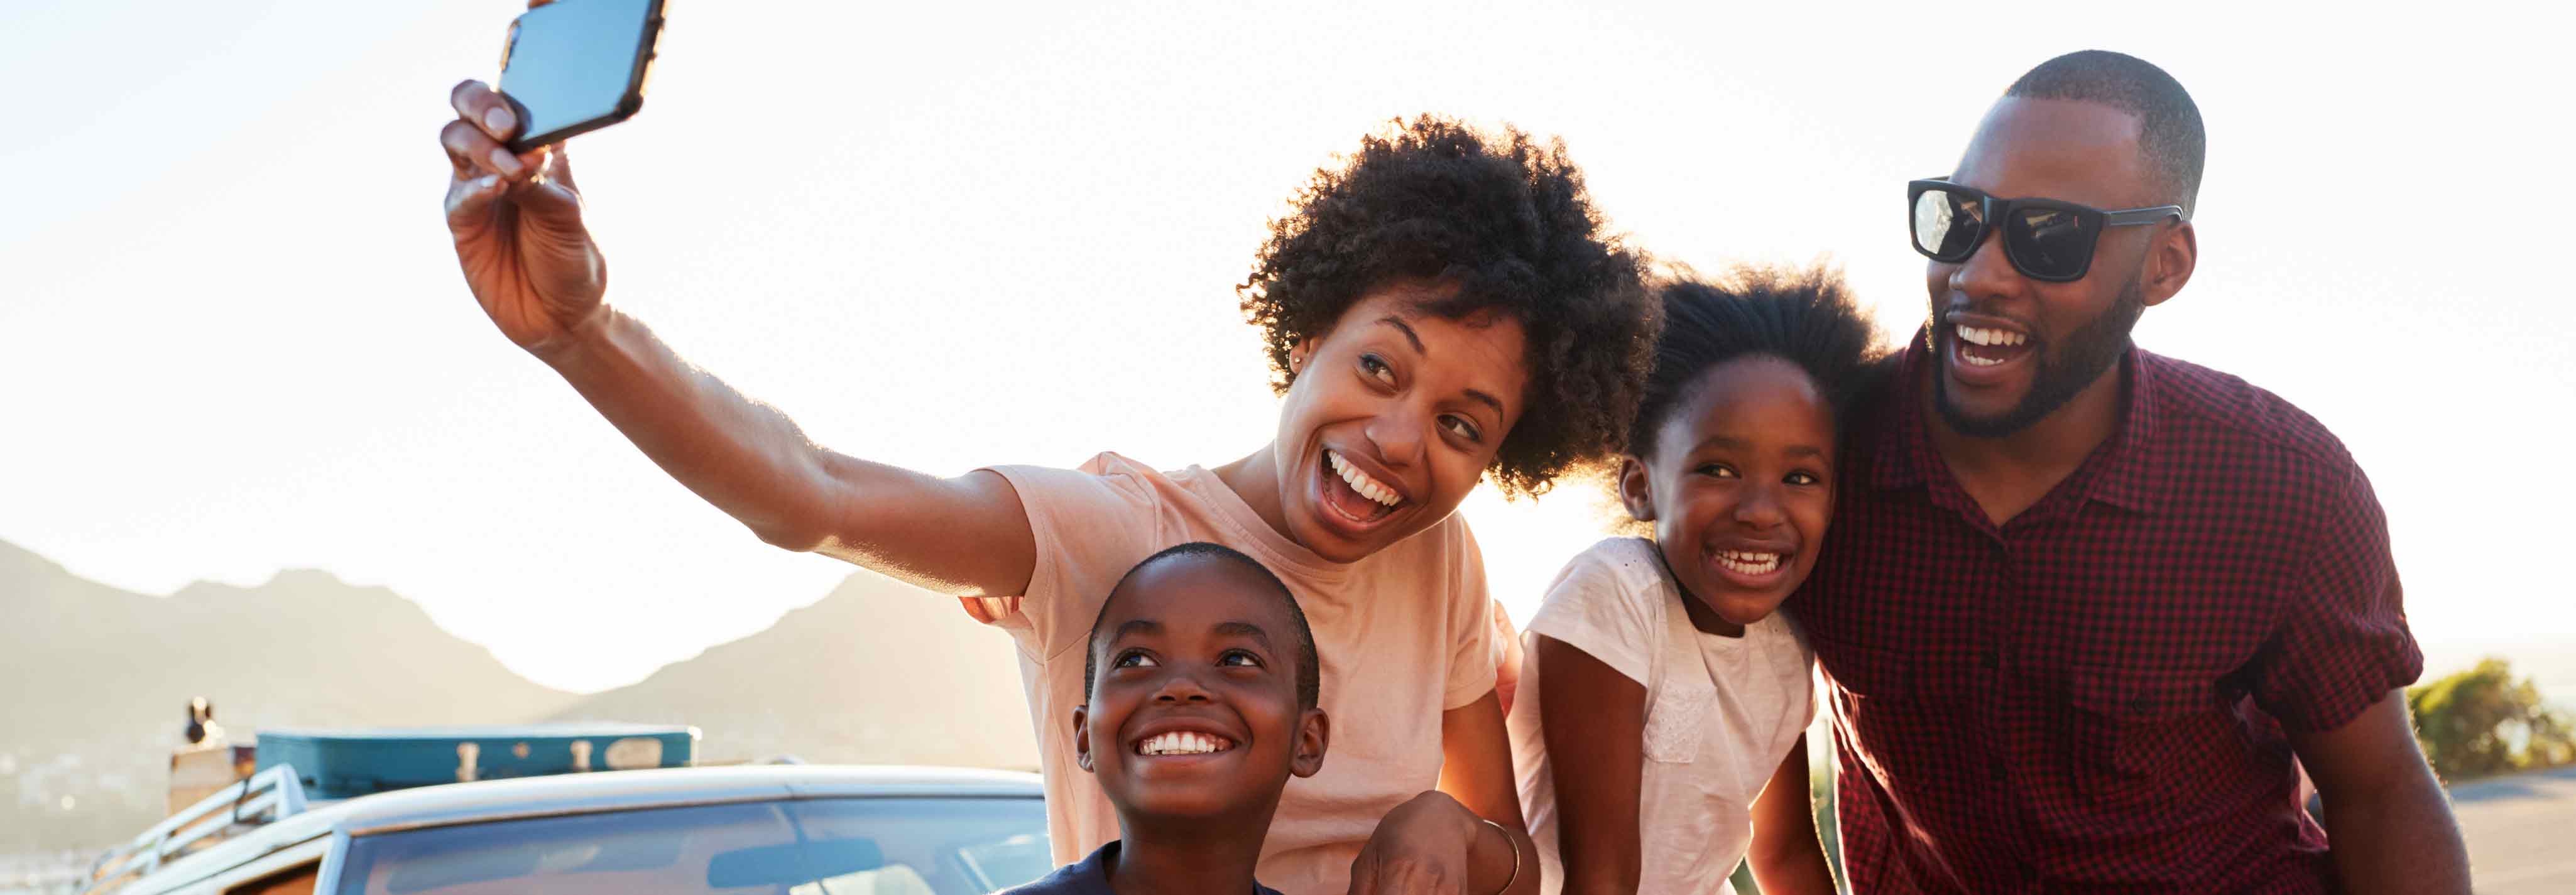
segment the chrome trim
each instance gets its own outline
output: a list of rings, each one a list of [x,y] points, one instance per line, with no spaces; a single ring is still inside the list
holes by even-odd
[[[346,864],[346,856],[350,845],[351,835],[345,832],[333,831],[330,837],[330,844],[325,852],[317,878],[314,892],[318,895],[332,895],[340,890],[340,879]]]
[[[545,818],[773,801],[801,801],[855,799],[1043,800],[1037,795],[889,793],[863,794],[789,792],[738,794],[661,802],[536,808],[467,816],[405,820],[347,829],[343,834],[351,838],[444,827]]]

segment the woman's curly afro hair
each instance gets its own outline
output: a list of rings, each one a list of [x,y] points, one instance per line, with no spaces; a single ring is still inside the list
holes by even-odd
[[[1567,469],[1595,461],[1621,448],[1650,362],[1660,308],[1644,286],[1646,259],[1607,233],[1560,141],[1539,142],[1514,127],[1489,135],[1451,119],[1424,115],[1367,138],[1341,169],[1319,169],[1294,199],[1292,214],[1274,221],[1249,278],[1237,288],[1245,316],[1263,328],[1276,390],[1284,394],[1295,377],[1288,358],[1299,342],[1326,334],[1360,297],[1388,283],[1429,280],[1454,289],[1422,310],[1449,320],[1492,313],[1519,322],[1526,332],[1528,385],[1521,418],[1505,436],[1488,474],[1506,494],[1541,494]]]

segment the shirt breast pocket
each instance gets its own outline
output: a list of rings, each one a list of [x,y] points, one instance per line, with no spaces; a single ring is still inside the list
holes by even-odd
[[[1816,655],[1831,682],[1838,705],[1847,714],[1903,711],[1918,701],[1917,686],[1924,669],[1915,667],[1902,654],[1859,646],[1838,644],[1816,640]]]
[[[1714,686],[1701,675],[1676,673],[1667,676],[1649,706],[1643,735],[1644,755],[1651,761],[1670,764],[1691,763],[1699,753],[1707,715],[1715,698]]]
[[[2134,804],[2153,803],[2160,794],[2182,791],[2175,781],[2182,776],[2222,770],[2230,766],[2225,747],[2237,739],[2217,697],[2212,675],[2186,671],[2151,671],[2078,668],[2069,682],[2069,697],[2075,711],[2070,771],[2077,791],[2098,804]]]

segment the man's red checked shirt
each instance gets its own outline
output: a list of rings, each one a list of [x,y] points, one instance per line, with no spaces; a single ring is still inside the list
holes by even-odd
[[[1832,687],[1843,856],[1856,892],[1874,893],[2117,891],[2147,893],[2330,892],[2336,889],[2323,832],[2295,802],[2298,776],[2284,729],[2333,730],[2420,674],[2422,658],[2407,628],[2383,515],[2363,474],[2328,430],[2286,402],[2235,377],[2132,348],[2121,363],[2123,415],[2116,431],[2042,501],[1998,528],[1963,490],[1927,440],[1921,386],[1932,365],[1919,334],[1884,396],[1853,426],[1836,511],[1816,568],[1788,607],[1807,630]]]

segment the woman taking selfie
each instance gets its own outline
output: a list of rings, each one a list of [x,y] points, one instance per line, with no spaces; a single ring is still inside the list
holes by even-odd
[[[1656,312],[1640,286],[1640,259],[1605,232],[1562,148],[1511,130],[1490,134],[1428,116],[1364,139],[1356,153],[1313,176],[1271,230],[1235,300],[1262,335],[1282,405],[1269,444],[1217,465],[1161,471],[1106,452],[1074,470],[998,465],[943,479],[816,447],[787,416],[694,367],[606,298],[606,262],[583,224],[580,196],[560,145],[515,156],[502,146],[519,124],[495,92],[474,81],[458,85],[441,139],[452,165],[446,217],[469,289],[503,335],[557,372],[662,469],[775,546],[830,555],[969,601],[969,611],[1011,633],[1021,653],[1046,781],[1054,853],[1068,862],[1119,836],[1113,813],[1089,777],[1075,768],[1067,718],[1082,700],[1086,631],[1118,576],[1145,556],[1182,541],[1216,541],[1255,557],[1290,586],[1311,620],[1323,667],[1322,706],[1333,720],[1331,762],[1287,787],[1263,850],[1258,878],[1289,893],[1536,891],[1535,854],[1522,828],[1502,710],[1494,691],[1498,650],[1480,556],[1457,506],[1487,476],[1508,493],[1536,493],[1571,466],[1620,441],[1647,362]],[[1125,412],[1150,396],[1102,395],[1103,411]]]

